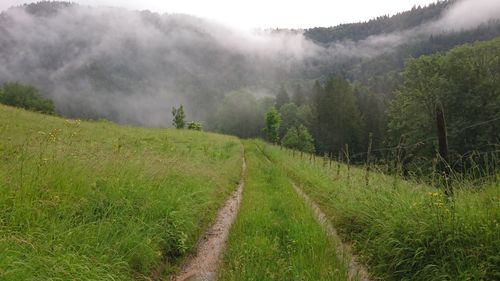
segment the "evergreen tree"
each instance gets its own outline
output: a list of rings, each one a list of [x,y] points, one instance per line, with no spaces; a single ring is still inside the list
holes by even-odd
[[[299,111],[297,106],[293,103],[287,103],[282,106],[279,111],[282,120],[280,128],[280,136],[282,137],[285,135],[289,128],[298,126],[300,122],[299,117]]]
[[[315,135],[317,146],[320,152],[331,152],[336,151],[342,147],[346,143],[355,149],[359,147],[360,142],[361,119],[355,95],[351,86],[347,80],[339,78],[328,80],[324,88],[317,84],[315,86],[314,100],[315,122]]]
[[[182,105],[180,105],[180,106],[177,110],[174,106],[172,109],[172,113],[173,117],[172,125],[176,127],[174,128],[181,129],[185,128],[185,115],[184,110]]]
[[[279,109],[285,104],[290,102],[290,99],[288,94],[284,86],[282,85],[276,97],[276,108]]]
[[[304,93],[300,84],[297,84],[294,90],[293,95],[292,102],[296,104],[295,105],[299,106],[303,105],[306,101],[306,99]]]

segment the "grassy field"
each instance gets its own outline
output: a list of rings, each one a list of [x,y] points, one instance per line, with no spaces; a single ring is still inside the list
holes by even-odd
[[[167,264],[163,276],[172,271],[193,247],[203,231],[215,217],[216,211],[235,188],[240,176],[242,149],[240,141],[232,137],[191,131],[148,129],[120,126],[107,122],[82,122],[33,113],[0,105],[0,216],[0,280],[146,280],[163,264]]]
[[[257,281],[274,280],[308,280],[312,281],[329,280],[347,280],[347,271],[344,261],[337,259],[335,247],[319,224],[315,221],[312,211],[294,191],[287,176],[279,168],[268,161],[253,141],[245,141],[245,148],[248,167],[242,205],[237,220],[231,230],[226,252],[224,258],[219,280],[253,280]]]
[[[236,187],[240,178],[243,144],[238,138],[188,130],[150,129],[121,126],[107,122],[84,122],[33,113],[0,105],[0,256],[0,280],[136,280],[167,279],[194,248],[195,243],[215,217],[216,212]],[[219,272],[219,280],[347,280],[346,261],[337,258],[335,243],[315,220],[311,209],[293,189],[291,181],[295,182],[327,215],[345,241],[349,242],[376,280],[500,280],[500,186],[497,182],[474,188],[464,183],[457,185],[454,200],[448,200],[435,188],[374,172],[370,174],[369,186],[365,186],[365,171],[360,168],[323,164],[319,157],[315,162],[259,141],[244,141],[247,164],[246,185],[240,212],[232,228]]]
[[[312,164],[307,156],[301,160],[298,154],[293,155],[277,147],[261,144],[265,154],[290,177],[301,186],[308,195],[321,206],[342,236],[353,244],[354,249],[370,267],[370,271],[380,280],[500,280],[500,185],[493,183],[475,190],[469,186],[456,186],[457,190],[453,202],[446,199],[439,190],[425,185],[409,182],[379,173],[371,173],[369,186],[365,186],[365,170],[351,167],[349,176],[345,165],[340,165],[340,173],[337,177],[337,164],[324,166],[320,157]]]

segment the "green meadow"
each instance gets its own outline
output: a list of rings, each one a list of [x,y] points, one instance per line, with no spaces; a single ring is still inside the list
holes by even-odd
[[[445,198],[442,191],[423,183],[410,181],[372,170],[367,185],[365,169],[306,156],[255,140],[242,141],[234,137],[188,130],[150,129],[118,125],[105,121],[92,122],[66,119],[0,106],[0,256],[0,280],[169,280],[196,249],[196,245],[240,180],[243,155],[246,160],[247,168],[242,202],[221,260],[218,275],[219,280],[348,280],[348,262],[337,254],[337,245],[315,219],[313,209],[292,189],[295,183],[321,208],[342,238],[365,265],[374,280],[500,280],[500,186],[492,180],[476,187],[466,182],[456,183],[454,199]]]
[[[469,182],[454,182],[455,194],[453,198],[446,198],[443,191],[422,183],[407,181],[400,178],[373,171],[368,175],[369,181],[366,186],[366,170],[362,167],[348,167],[344,164],[327,163],[320,157],[313,158],[282,150],[278,147],[261,143],[262,151],[309,195],[327,215],[345,241],[352,244],[354,251],[368,267],[371,274],[381,280],[500,280],[500,184],[496,182],[488,182],[476,187]]]
[[[144,129],[117,125],[109,122],[85,122],[48,116],[0,105],[0,216],[0,280],[147,280],[154,275],[167,275],[178,268],[179,263],[193,248],[203,232],[213,220],[217,210],[239,182],[243,149],[239,140],[233,137],[199,132],[163,129]]]

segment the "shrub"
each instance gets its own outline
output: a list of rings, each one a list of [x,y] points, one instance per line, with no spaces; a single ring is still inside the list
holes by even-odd
[[[187,128],[190,130],[202,131],[202,124],[200,122],[192,121],[190,122],[188,122]]]

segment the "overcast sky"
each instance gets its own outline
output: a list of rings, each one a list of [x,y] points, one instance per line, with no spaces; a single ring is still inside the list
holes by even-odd
[[[246,0],[242,1],[232,0],[73,0],[73,2],[95,6],[116,6],[131,9],[149,10],[161,13],[184,13],[210,19],[236,27],[243,28],[303,28],[319,26],[332,26],[341,23],[364,21],[382,15],[391,14],[410,9],[416,5],[425,5],[438,0],[324,0]],[[0,11],[12,6],[40,0],[0,0]]]

